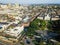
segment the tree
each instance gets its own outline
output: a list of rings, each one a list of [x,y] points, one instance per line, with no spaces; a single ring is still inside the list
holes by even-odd
[[[41,24],[40,27],[41,30],[45,30],[46,27],[47,29],[47,24],[45,20],[41,20],[40,23]]]
[[[28,35],[32,35],[30,34],[34,35],[35,31],[35,30],[39,30],[39,28],[40,28],[38,24],[39,20],[40,19],[35,19],[35,20],[31,22],[29,28],[28,26],[27,30],[26,34]]]
[[[48,21],[47,28],[50,30],[52,30],[52,21]]]

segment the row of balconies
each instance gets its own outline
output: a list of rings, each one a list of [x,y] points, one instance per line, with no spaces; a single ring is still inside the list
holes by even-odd
[[[0,41],[4,43],[8,43],[15,44],[19,41],[18,40],[13,38],[8,38],[1,36],[0,37]]]

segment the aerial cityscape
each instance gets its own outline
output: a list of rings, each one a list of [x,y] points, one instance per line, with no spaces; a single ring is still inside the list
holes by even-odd
[[[55,1],[54,5],[52,0],[52,3],[47,2],[49,3],[47,4],[48,3],[42,4],[41,2],[40,5],[38,1],[37,4],[33,3],[31,3],[27,4],[25,1],[25,4],[19,4],[21,3],[17,0],[15,0],[19,2],[15,3],[17,2],[11,3],[10,3],[6,0],[5,1],[4,3],[4,1],[0,1],[0,45],[60,45],[60,5],[58,2],[57,5]],[[44,1],[42,2],[44,3]],[[5,3],[6,2],[8,3]]]

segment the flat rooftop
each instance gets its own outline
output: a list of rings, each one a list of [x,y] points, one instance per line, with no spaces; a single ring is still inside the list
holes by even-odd
[[[10,28],[4,31],[5,33],[11,36],[18,37],[19,34],[23,31],[24,27],[24,26],[19,27],[21,26],[17,26],[13,28]]]

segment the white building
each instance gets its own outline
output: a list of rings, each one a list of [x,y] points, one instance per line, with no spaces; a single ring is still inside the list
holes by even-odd
[[[24,26],[19,27],[18,25],[17,27],[15,27],[12,29],[8,29],[4,31],[5,33],[11,36],[17,37],[22,34],[20,33],[24,30]]]
[[[0,22],[0,32],[4,31],[7,27],[9,24],[9,23]]]
[[[1,5],[1,8],[8,8],[8,6],[6,5]]]
[[[46,17],[45,15],[45,20],[50,20],[50,17],[48,13]]]
[[[23,22],[28,22],[30,18],[31,17],[27,16],[23,19]]]

